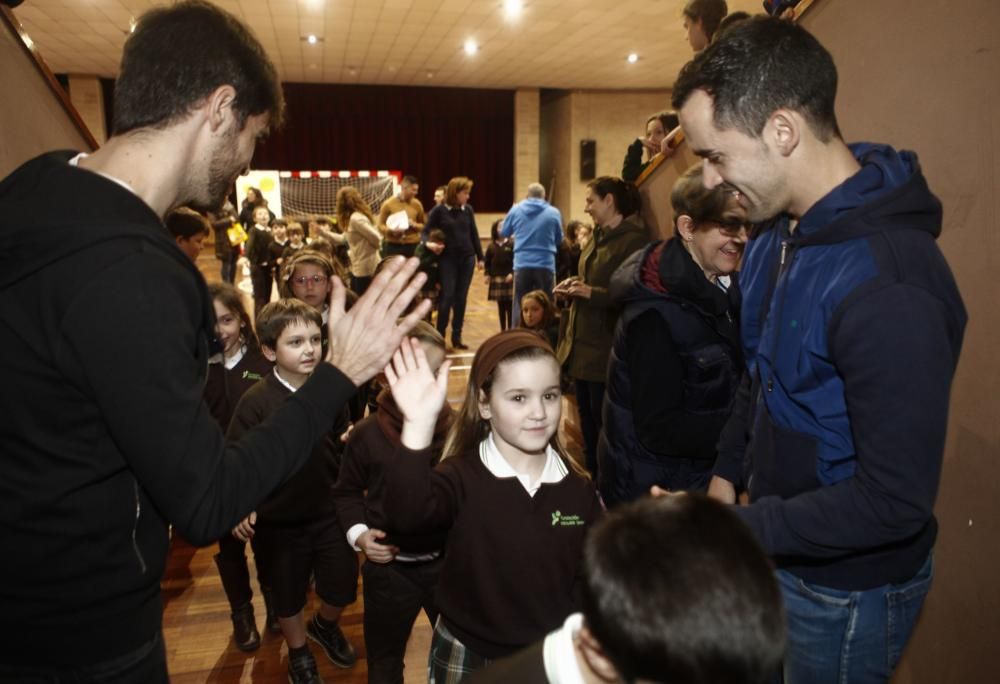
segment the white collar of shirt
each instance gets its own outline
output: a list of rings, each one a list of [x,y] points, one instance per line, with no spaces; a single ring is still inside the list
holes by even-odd
[[[560,482],[568,473],[568,469],[559,456],[551,446],[546,447],[546,462],[540,477],[535,483],[531,483],[528,475],[517,473],[510,465],[500,452],[495,443],[492,432],[480,443],[480,458],[487,469],[497,478],[505,478],[516,477],[530,496],[534,496],[542,484]]]
[[[562,627],[548,634],[544,641],[543,648],[543,657],[546,676],[549,684],[584,684],[584,680],[579,668],[574,647],[574,638],[581,628],[583,623],[583,613],[572,613],[565,621]]]
[[[455,206],[450,205],[446,203],[445,204],[446,208],[450,210],[456,210],[456,209],[464,211],[467,207],[467,205]]]
[[[270,233],[271,231],[270,227],[260,225],[255,223],[254,227],[258,230]]]
[[[92,171],[95,173],[121,186],[133,194],[137,194],[133,188],[127,183],[115,177],[99,171]],[[81,152],[68,161],[69,165],[80,168],[79,163],[81,160],[89,156],[87,153],[83,153]],[[90,171],[90,169],[83,168],[85,170]]]
[[[273,371],[276,379],[292,393],[296,392],[296,388],[294,387],[284,379],[281,377],[277,366],[275,366]]]
[[[245,356],[247,349],[246,345],[241,345],[241,348],[232,357],[225,359],[224,363],[226,370],[230,370],[240,363],[240,362]]]
[[[328,326],[329,314],[329,304],[325,304],[322,313],[321,311],[322,322],[324,326]]]
[[[717,286],[724,291],[728,291],[731,285],[731,276],[719,276],[716,281]]]

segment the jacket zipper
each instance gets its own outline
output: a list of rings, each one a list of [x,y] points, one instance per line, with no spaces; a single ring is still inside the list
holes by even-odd
[[[135,518],[132,533],[132,542],[135,554],[139,562],[140,568],[143,575],[147,574],[147,566],[137,542],[137,530],[141,513],[141,501],[138,483],[135,479],[133,482],[134,487],[135,507]]]
[[[786,267],[790,267],[792,257],[790,253],[791,244],[789,240],[782,240],[779,262],[779,268],[776,280],[775,293],[778,298],[777,307],[772,312],[775,316],[775,324],[773,328],[774,339],[771,346],[771,356],[772,362],[776,362],[780,341],[780,325],[782,309],[785,296],[785,289],[778,293],[777,290],[781,285],[782,277],[786,271]],[[766,384],[767,392],[773,392],[774,383],[773,376],[773,364]]]

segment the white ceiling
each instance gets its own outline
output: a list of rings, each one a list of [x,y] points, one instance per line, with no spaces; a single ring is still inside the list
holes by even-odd
[[[254,29],[277,66],[282,81],[501,88],[535,87],[599,89],[669,88],[680,67],[692,56],[682,27],[681,0],[524,0],[520,18],[510,21],[505,18],[504,0],[216,0],[216,4],[244,19]],[[163,3],[152,0],[27,0],[13,11],[53,72],[114,77],[131,22],[150,6]],[[729,0],[730,11],[760,12],[760,0]],[[471,58],[464,53],[462,44],[471,37],[480,43],[480,51]],[[323,39],[313,46],[302,39],[312,33]],[[630,51],[640,55],[637,64],[625,62]]]

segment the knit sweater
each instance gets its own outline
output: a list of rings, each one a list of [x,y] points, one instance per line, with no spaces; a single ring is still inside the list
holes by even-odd
[[[497,658],[516,652],[559,626],[567,615],[579,609],[578,587],[585,534],[603,512],[593,484],[571,472],[557,483],[543,484],[531,497],[516,477],[498,478],[489,471],[477,453],[448,458],[432,469],[432,449],[413,451],[401,446],[397,455],[399,465],[387,479],[385,506],[389,519],[402,531],[450,526],[444,563],[435,599],[448,629],[462,642],[482,657]]]

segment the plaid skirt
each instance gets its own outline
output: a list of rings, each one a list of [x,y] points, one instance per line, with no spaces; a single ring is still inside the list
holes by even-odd
[[[514,288],[513,281],[507,282],[505,276],[495,276],[490,279],[488,291],[488,301],[512,301]]]
[[[439,616],[434,629],[429,656],[428,684],[459,684],[475,671],[484,667],[492,661],[476,654],[455,638],[445,626]]]

